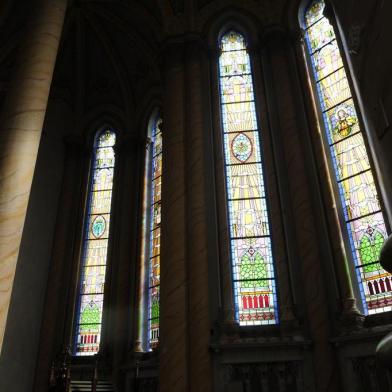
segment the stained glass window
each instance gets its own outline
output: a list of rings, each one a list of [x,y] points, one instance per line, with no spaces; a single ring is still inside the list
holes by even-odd
[[[230,231],[230,241],[236,317],[240,325],[253,325],[276,324],[278,320],[276,286],[274,275],[274,266],[268,210],[268,202],[266,198],[260,140],[260,131],[256,115],[253,87],[253,81],[249,56],[244,38],[241,34],[231,31],[223,36],[220,43],[220,50],[219,64],[221,113],[224,145],[228,208]]]
[[[87,209],[83,239],[81,268],[77,308],[76,331],[75,335],[74,354],[80,356],[96,354],[99,350],[100,342],[106,269],[109,235],[113,180],[115,157],[114,147],[116,140],[116,134],[110,130],[106,130],[97,134],[94,148],[92,168],[89,188]]]
[[[161,195],[162,173],[162,132],[161,128],[162,120],[158,119],[153,125],[150,155],[152,154],[151,164],[150,189],[150,196],[149,215],[150,219],[148,236],[149,238],[148,260],[149,258],[148,289],[148,349],[152,349],[157,346],[159,339],[159,320],[160,304],[159,300],[160,286],[160,246],[161,224]]]
[[[380,196],[377,189],[365,142],[364,135],[343,62],[333,26],[323,14],[325,5],[324,0],[316,0],[311,2],[305,14],[306,38],[307,47],[311,62],[328,148],[328,154],[332,162],[335,180],[344,217],[345,226],[343,236],[348,238],[347,246],[352,256],[363,304],[365,314],[372,314],[392,310],[392,276],[380,267],[379,260],[380,249],[387,236],[387,231],[380,203]]]

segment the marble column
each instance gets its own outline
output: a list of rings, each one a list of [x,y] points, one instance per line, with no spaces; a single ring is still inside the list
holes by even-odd
[[[67,4],[67,0],[42,0],[35,3],[37,12],[32,19],[19,54],[19,58],[14,77],[10,85],[0,117],[0,259],[0,347],[2,345],[21,239],[34,171],[53,73],[63,26]]]
[[[186,250],[186,199],[185,134],[185,87],[184,47],[182,44],[170,43],[163,51],[163,111],[163,157],[161,227],[160,301],[159,383],[161,392],[189,391],[188,368],[187,335],[189,328],[187,317],[188,305],[188,292]]]

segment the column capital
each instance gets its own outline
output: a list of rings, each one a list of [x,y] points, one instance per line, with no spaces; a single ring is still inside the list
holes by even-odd
[[[358,309],[356,303],[356,299],[352,297],[353,298],[343,298],[341,302],[342,308],[340,315],[340,321],[341,333],[346,333],[344,332],[355,330],[353,329],[358,329],[362,328],[365,318],[365,317]]]

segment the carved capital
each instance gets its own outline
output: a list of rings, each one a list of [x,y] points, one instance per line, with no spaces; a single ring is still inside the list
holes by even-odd
[[[361,314],[356,305],[356,300],[353,298],[347,298],[342,301],[342,310],[340,320],[341,325],[342,329],[342,332],[348,331],[352,331],[354,329],[358,329],[362,328],[365,318],[364,314]]]

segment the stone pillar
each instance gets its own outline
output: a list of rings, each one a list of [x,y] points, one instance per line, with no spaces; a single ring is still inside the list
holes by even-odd
[[[285,182],[283,191],[288,193],[282,198],[286,214],[290,211],[289,221],[285,221],[284,226],[291,226],[289,239],[294,247],[289,255],[296,282],[301,282],[302,287],[296,293],[298,311],[307,322],[304,327],[312,340],[313,365],[318,391],[330,392],[339,390],[339,374],[332,348],[329,342],[333,325],[331,321],[336,305],[337,292],[334,280],[331,254],[325,227],[324,207],[319,191],[318,177],[313,158],[305,116],[306,110],[301,100],[302,88],[297,79],[296,65],[291,56],[291,47],[290,38],[282,31],[278,29],[264,37],[264,70],[267,89],[274,91],[273,103],[274,107],[270,108],[272,132],[281,152],[281,159],[286,168]]]
[[[238,323],[235,317],[235,301],[234,297],[231,255],[230,233],[226,191],[226,183],[223,133],[221,130],[221,118],[219,114],[221,110],[221,106],[219,93],[212,94],[210,106],[212,111],[212,140],[209,142],[214,144],[213,153],[213,161],[210,165],[214,168],[213,182],[215,186],[212,190],[215,195],[213,208],[219,223],[214,228],[217,233],[217,253],[215,257],[218,261],[217,266],[216,282],[218,282],[218,294],[217,303],[219,311],[219,316],[214,318],[220,321],[218,335],[226,335],[226,333],[232,333],[233,329],[237,331]],[[216,42],[209,48],[210,69],[212,69],[210,83],[208,87],[208,91],[213,91],[218,88],[219,82],[219,65],[220,49]]]
[[[160,338],[159,350],[160,354],[159,384],[161,392],[171,391],[203,391],[207,392],[212,390],[212,367],[209,349],[210,339],[209,273],[207,191],[205,133],[210,132],[206,126],[207,115],[203,97],[207,90],[209,69],[203,44],[197,36],[189,36],[180,44],[172,44],[165,50],[164,74],[162,209],[161,257]]]
[[[163,132],[162,214],[160,281],[160,310],[159,377],[160,392],[189,391],[188,368],[187,336],[189,329],[187,316],[188,308],[188,293],[186,249],[186,204],[185,129],[185,87],[184,48],[182,44],[171,43],[164,49],[163,58]]]
[[[272,69],[273,65],[271,61],[274,45],[270,46],[267,41],[260,49],[260,61],[263,72],[264,79],[262,83],[254,83],[259,85],[263,83],[265,87],[265,102],[261,101],[265,107],[265,112],[260,110],[269,120],[270,131],[267,135],[268,129],[263,130],[264,154],[266,161],[270,163],[269,172],[274,172],[267,177],[275,176],[276,188],[271,186],[267,189],[270,202],[270,210],[272,226],[272,232],[275,244],[274,250],[276,270],[276,278],[279,296],[279,319],[282,330],[290,335],[294,334],[294,330],[298,325],[294,309],[294,300],[297,306],[301,304],[299,283],[298,270],[295,264],[298,259],[298,250],[295,235],[295,230],[292,224],[293,220],[293,213],[290,203],[290,194],[282,140],[282,130],[279,121],[280,117],[277,106],[277,97],[280,91],[276,86],[272,77],[273,73]],[[271,203],[276,200],[280,203]]]
[[[0,241],[0,347],[2,345],[11,294],[29,196],[47,104],[56,59],[68,0],[39,0],[36,6],[37,11],[19,54],[19,60],[14,77],[10,85],[0,118]]]
[[[203,94],[209,92],[210,88],[204,76],[209,70],[206,54],[206,49],[201,41],[196,38],[187,43],[186,58],[186,111],[187,117],[185,133],[186,157],[186,181],[187,193],[186,205],[187,239],[187,257],[189,293],[188,316],[189,352],[189,372],[190,386],[189,391],[203,391],[207,392],[212,390],[212,380],[211,363],[209,350],[210,336],[209,292],[208,281],[209,270],[207,212],[206,173],[207,167],[206,150],[204,132],[211,132],[211,128],[204,129],[205,122],[204,99]]]
[[[107,354],[116,370],[115,378],[120,381],[123,375],[119,369],[124,361],[124,357],[129,354],[129,347],[123,343],[129,339],[136,344],[135,351],[141,351],[141,343],[139,339],[138,332],[146,329],[143,324],[146,318],[140,319],[141,325],[139,329],[136,321],[138,314],[141,299],[146,296],[130,296],[130,293],[138,293],[138,289],[142,286],[139,280],[144,277],[139,264],[129,260],[140,260],[140,254],[137,250],[137,239],[140,238],[141,228],[138,217],[139,212],[137,207],[143,194],[134,190],[142,188],[144,173],[141,167],[144,162],[144,155],[147,140],[132,133],[121,138],[119,133],[116,155],[117,160],[113,196],[112,218],[116,229],[111,247],[112,251],[110,263],[110,283],[108,287],[108,310],[106,314],[107,325],[103,335],[107,349]],[[129,323],[130,308],[131,312],[132,323]],[[136,346],[139,340],[140,345]]]

